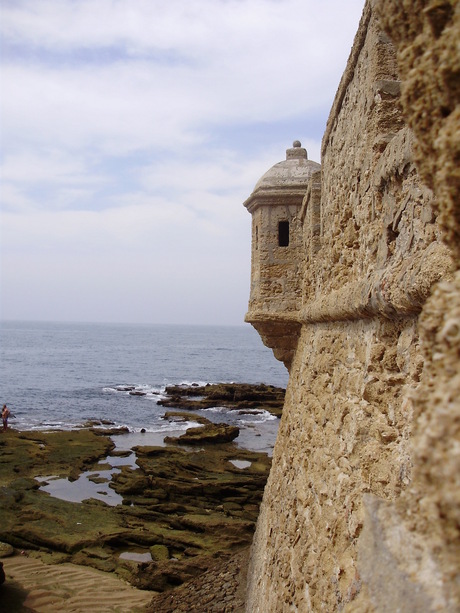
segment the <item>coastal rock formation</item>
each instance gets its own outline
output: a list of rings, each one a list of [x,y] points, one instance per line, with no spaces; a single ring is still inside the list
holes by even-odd
[[[178,437],[165,437],[165,443],[169,444],[190,445],[215,444],[231,442],[239,436],[239,428],[235,426],[231,426],[226,424],[214,424],[209,422],[193,428],[188,428],[186,432]]]
[[[136,448],[136,467],[129,462],[112,475],[111,487],[123,501],[113,507],[90,496],[81,502],[66,501],[42,491],[36,478],[52,475],[77,479],[82,471],[103,471],[110,467],[111,456],[120,459],[111,439],[98,428],[64,432],[18,432],[12,429],[0,439],[0,538],[5,544],[0,546],[0,558],[12,552],[12,546],[46,562],[68,562],[116,573],[136,587],[159,592],[173,588],[203,573],[223,556],[248,547],[251,541],[263,490],[271,462],[267,454],[244,450],[231,443],[200,445],[192,449],[173,446]],[[189,420],[190,415],[176,412],[170,417]],[[192,417],[206,426],[210,423],[200,416]],[[94,476],[93,483],[107,481]]]
[[[173,590],[166,592],[154,597],[148,609],[148,613],[189,613],[196,610],[202,613],[243,613],[245,608],[245,588],[247,569],[248,550],[244,548],[241,552],[223,557],[198,578]]]
[[[321,171],[310,173],[301,204],[291,211],[291,190],[297,191],[298,178],[280,183],[276,199],[261,201],[267,215],[264,220],[251,208],[259,187],[245,204],[253,216],[251,294],[246,318],[289,369],[290,377],[280,428],[253,544],[249,574],[248,613],[289,611],[420,612],[460,610],[460,460],[457,450],[460,443],[460,215],[459,211],[460,75],[460,2],[443,0],[371,0],[366,3],[350,57],[335,98],[323,139]],[[267,218],[289,222],[289,240],[280,240],[280,229]],[[289,261],[289,271],[275,264]]]
[[[226,407],[231,410],[265,410],[278,417],[281,416],[285,395],[285,389],[263,384],[225,383],[189,386],[168,386],[165,391],[167,398],[158,401],[158,405],[189,410],[205,409],[215,407]]]

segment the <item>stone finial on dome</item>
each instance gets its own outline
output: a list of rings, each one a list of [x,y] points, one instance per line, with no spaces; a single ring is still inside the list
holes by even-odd
[[[293,141],[294,146],[286,150],[286,159],[275,164],[260,178],[249,198],[245,201],[244,205],[251,214],[260,206],[278,206],[280,202],[281,191],[283,192],[282,201],[284,206],[287,200],[293,198],[299,207],[306,192],[311,175],[321,168],[320,164],[308,159],[306,149],[302,148],[300,142]]]
[[[307,160],[308,158],[307,152],[305,148],[302,148],[300,140],[294,140],[292,148],[286,149],[286,160],[293,159],[303,159]]]

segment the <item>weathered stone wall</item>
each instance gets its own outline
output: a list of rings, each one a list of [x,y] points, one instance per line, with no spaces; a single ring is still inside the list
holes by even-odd
[[[248,613],[303,611],[456,611],[460,609],[459,565],[460,486],[460,276],[451,270],[458,267],[459,216],[458,212],[459,112],[459,3],[383,0],[366,3],[351,55],[335,99],[323,141],[321,173],[313,176],[299,217],[303,220],[302,306],[298,314],[300,334],[292,363],[284,411],[253,546],[247,608]],[[281,331],[284,313],[277,313],[276,325]],[[294,324],[286,318],[286,329]]]
[[[370,516],[381,533],[380,541],[391,555],[393,565],[405,570],[421,593],[427,595],[423,611],[460,611],[460,270],[460,2],[443,0],[405,3],[389,0],[383,0],[377,6],[381,22],[395,42],[399,69],[402,79],[402,104],[407,121],[414,133],[414,157],[423,180],[432,187],[436,195],[435,205],[444,242],[450,247],[454,257],[454,273],[436,285],[419,318],[421,345],[425,362],[420,384],[414,396],[414,414],[412,440],[413,477],[410,485],[392,505],[380,504]],[[385,596],[380,586],[374,584],[370,593],[379,610],[384,610],[382,603]],[[364,534],[363,550],[365,563],[367,534]]]
[[[398,51],[397,55],[399,71],[403,81],[402,98],[405,119],[415,135],[414,157],[424,182],[436,192],[440,215],[440,222],[445,232],[445,240],[454,251],[457,262],[460,254],[460,210],[458,199],[460,188],[460,143],[459,134],[460,112],[459,103],[460,95],[459,0],[381,0],[375,4],[383,26],[388,32]]]
[[[253,213],[252,243],[253,247],[252,258],[254,272],[251,276],[251,297],[249,308],[255,310],[261,310],[275,313],[281,309],[288,312],[297,310],[301,292],[301,277],[299,273],[300,264],[298,251],[301,239],[301,228],[296,217],[299,206],[286,204],[284,206],[259,208]],[[289,222],[290,241],[289,248],[278,246],[278,223],[284,221]]]

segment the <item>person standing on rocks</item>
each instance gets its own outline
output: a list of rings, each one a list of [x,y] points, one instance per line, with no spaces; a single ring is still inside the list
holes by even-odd
[[[4,404],[2,410],[3,432],[4,431],[6,431],[8,426],[8,419],[10,415],[10,412],[6,404]]]

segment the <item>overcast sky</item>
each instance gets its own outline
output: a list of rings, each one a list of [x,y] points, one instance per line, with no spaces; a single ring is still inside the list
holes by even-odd
[[[307,149],[309,158],[320,162],[320,144],[328,113],[355,36],[364,0],[68,0],[1,0],[1,307],[3,319],[159,323],[242,324],[247,308],[250,278],[250,216],[242,205],[263,173],[285,157],[285,150],[298,138]]]

